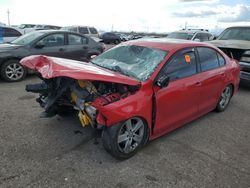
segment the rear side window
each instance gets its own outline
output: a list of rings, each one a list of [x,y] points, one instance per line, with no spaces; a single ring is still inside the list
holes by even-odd
[[[87,39],[84,37],[78,36],[80,35],[75,35],[69,34],[68,37],[68,44],[71,45],[79,45],[86,44],[87,43]]]
[[[164,68],[162,73],[168,76],[169,76],[170,80],[171,81],[187,77],[193,75],[197,73],[196,59],[194,51],[194,49],[186,49],[177,53]]]
[[[79,27],[79,32],[83,34],[89,34],[88,28],[86,27]]]
[[[221,66],[224,66],[226,64],[225,60],[222,56],[222,54],[221,56],[218,52],[217,54],[219,62],[220,67]]]
[[[211,70],[219,67],[219,63],[217,53],[216,51],[210,48],[202,47],[198,47],[200,48],[197,48],[199,54],[201,69],[201,71],[205,72],[203,71],[206,71]]]
[[[197,36],[196,34],[195,39],[199,39],[201,42],[206,41],[208,41],[208,34],[206,33],[197,33]]]
[[[66,30],[73,32],[77,32],[77,27],[70,27]]]
[[[89,28],[89,29],[92,34],[97,34],[98,33],[96,29],[92,27]]]
[[[16,37],[21,36],[20,32],[16,31],[15,29],[9,28],[3,28],[3,37]]]

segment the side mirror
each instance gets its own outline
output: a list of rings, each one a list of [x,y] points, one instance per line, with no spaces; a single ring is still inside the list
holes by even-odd
[[[41,49],[42,48],[45,46],[44,42],[40,41],[36,43],[35,48]]]
[[[159,77],[155,83],[158,87],[163,88],[168,86],[170,79],[168,76],[164,75],[163,75]]]
[[[194,41],[198,42],[202,41],[198,38],[195,38]]]

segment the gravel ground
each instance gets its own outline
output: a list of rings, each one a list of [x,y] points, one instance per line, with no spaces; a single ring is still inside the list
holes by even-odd
[[[131,187],[199,187],[246,188],[250,186],[250,88],[241,87],[237,95],[233,98],[229,107],[225,112],[221,113],[212,112],[201,118],[171,133],[151,142],[135,156],[125,161],[117,161],[105,152],[100,141],[100,136],[90,128],[82,128],[77,118],[73,117],[64,118],[57,116],[50,119],[42,119],[38,117],[42,110],[35,101],[36,95],[25,92],[24,88],[26,83],[34,83],[39,80],[34,77],[30,77],[20,83],[8,83],[0,82],[0,96],[1,100],[0,107],[0,187],[101,187],[118,187],[122,188]]]

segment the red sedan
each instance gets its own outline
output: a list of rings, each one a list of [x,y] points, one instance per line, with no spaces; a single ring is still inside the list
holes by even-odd
[[[94,128],[103,130],[102,138],[105,149],[116,158],[123,159],[128,158],[135,154],[148,140],[152,140],[181,126],[213,110],[220,112],[226,109],[232,97],[238,89],[240,70],[238,62],[228,57],[217,48],[208,44],[175,40],[168,40],[153,39],[133,41],[121,44],[92,59],[89,63],[43,56],[31,56],[23,59],[21,63],[28,68],[37,71],[44,82],[26,86],[26,91],[41,93],[37,100],[45,110],[42,115],[48,117],[76,111],[83,126],[90,125]]]

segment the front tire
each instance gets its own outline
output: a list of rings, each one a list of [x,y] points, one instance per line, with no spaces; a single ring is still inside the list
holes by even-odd
[[[27,73],[27,70],[20,64],[18,60],[9,60],[2,64],[0,71],[0,75],[2,79],[8,82],[16,82],[21,80],[24,79]]]
[[[216,110],[217,112],[221,112],[225,110],[229,104],[230,101],[233,93],[233,89],[232,85],[228,85],[223,91],[218,102],[217,107],[216,105]]]
[[[138,117],[134,117],[125,121],[112,126],[103,130],[102,137],[103,145],[107,152],[111,154],[114,157],[118,159],[127,159],[131,157],[147,142],[148,138],[148,128],[144,120]]]

